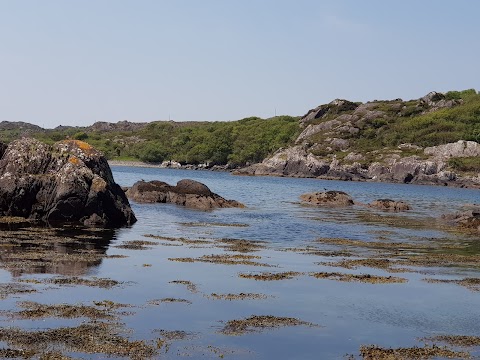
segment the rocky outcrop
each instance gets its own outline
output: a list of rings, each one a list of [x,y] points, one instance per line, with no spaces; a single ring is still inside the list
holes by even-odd
[[[412,208],[405,202],[401,201],[397,201],[389,199],[378,199],[369,204],[368,203],[368,207],[375,208],[382,210],[389,211],[404,211],[409,210]]]
[[[315,108],[308,111],[306,115],[303,116],[301,120],[300,120],[302,124],[307,124],[311,122],[316,119],[324,118],[330,115],[330,116],[341,113],[341,112],[353,110],[357,108],[359,104],[351,102],[347,100],[340,99],[336,99],[329,103],[330,104],[321,105]]]
[[[186,179],[178,182],[176,186],[173,186],[161,181],[153,181],[147,182],[142,180],[137,182],[130,188],[126,191],[126,195],[131,199],[137,202],[144,203],[169,203],[202,210],[209,210],[217,208],[228,208],[239,207],[243,209],[244,205],[234,200],[227,200],[219,195],[214,193],[205,185],[199,182],[192,180]]]
[[[397,152],[376,155],[382,161],[374,161],[366,164],[367,155],[351,152],[341,160],[334,157],[312,155],[312,151],[316,148],[303,145],[298,145],[277,151],[272,157],[266,159],[261,163],[237,170],[233,174],[240,175],[263,175],[320,178],[334,180],[372,181],[387,182],[444,185],[463,187],[480,187],[480,177],[461,177],[447,166],[449,157],[480,156],[480,144],[470,141],[459,141],[459,142],[425,149],[425,155],[432,154],[427,158],[418,155],[401,157]],[[406,151],[420,151],[422,150],[407,146]],[[397,150],[400,154],[403,150]]]
[[[460,104],[464,101],[460,100],[454,99],[446,99],[446,96],[442,93],[433,91],[423,97],[419,101],[419,105],[427,108],[424,113],[432,112],[444,108],[451,108]]]
[[[463,210],[452,214],[443,215],[442,218],[449,223],[465,229],[477,231],[480,233],[480,205],[467,205]]]
[[[262,163],[258,164],[242,169],[235,171],[234,174],[241,175],[255,175],[259,176],[264,175],[290,176],[297,177],[314,177],[326,174],[329,168],[328,164],[318,159],[313,155],[307,152],[303,146],[296,146],[295,147],[279,150],[270,158],[265,159]]]
[[[9,144],[0,160],[0,216],[17,216],[53,224],[80,223],[91,226],[116,227],[133,224],[136,220],[125,195],[120,186],[115,183],[109,166],[106,159],[102,154],[86,143],[75,140],[62,141],[50,146],[30,138],[22,138]]]
[[[448,159],[454,157],[480,157],[480,144],[473,141],[469,141],[459,140],[458,142],[445,144],[437,146],[432,147],[428,147],[424,149],[424,154],[439,159]]]
[[[327,191],[323,192],[308,193],[300,196],[302,201],[313,205],[332,206],[349,206],[354,205],[353,199],[346,193],[341,191]]]
[[[124,120],[125,121],[120,121],[116,123],[102,122],[96,122],[92,125],[86,128],[86,130],[103,132],[107,131],[134,131],[142,129],[146,127],[149,123],[137,123]]]

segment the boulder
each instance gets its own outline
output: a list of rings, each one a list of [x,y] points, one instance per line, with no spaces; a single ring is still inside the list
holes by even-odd
[[[451,214],[444,215],[441,217],[449,223],[457,226],[461,228],[468,229],[480,232],[480,205],[471,205],[465,206],[464,210]]]
[[[308,193],[300,196],[302,201],[315,205],[336,206],[350,206],[355,204],[352,199],[347,193],[340,191],[327,191],[323,192]]]
[[[176,186],[173,186],[161,181],[153,181],[147,182],[142,180],[137,182],[130,188],[126,192],[127,197],[137,202],[144,203],[169,203],[202,210],[210,210],[216,208],[231,208],[236,207],[243,208],[244,205],[234,200],[227,200],[219,195],[214,193],[205,185],[193,180],[185,179],[179,181]]]
[[[58,142],[51,146],[30,138],[22,138],[9,144],[0,160],[0,216],[22,217],[33,220],[56,224],[71,223],[80,223],[91,226],[116,227],[133,224],[136,220],[135,216],[122,189],[114,182],[112,173],[105,157],[95,149],[86,143],[78,140],[67,140]]]
[[[476,142],[472,141],[459,140],[459,141],[431,147],[424,148],[424,154],[436,158],[444,159],[448,159],[452,157],[476,157],[480,156],[480,144]]]
[[[378,199],[369,204],[368,206],[372,208],[376,208],[381,210],[392,211],[403,211],[410,210],[411,208],[408,204],[402,201],[397,201],[389,199]]]
[[[315,108],[308,111],[300,120],[300,124],[307,124],[312,121],[326,117],[328,115],[332,115],[341,113],[347,111],[353,110],[357,108],[358,104],[351,102],[347,100],[340,99],[336,99],[328,104],[321,105]]]

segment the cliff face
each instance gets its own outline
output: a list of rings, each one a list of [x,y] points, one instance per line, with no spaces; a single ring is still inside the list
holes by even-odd
[[[250,175],[267,175],[305,177],[315,177],[329,179],[367,181],[376,181],[480,187],[480,176],[476,167],[480,162],[480,146],[477,142],[461,140],[436,146],[421,147],[423,136],[415,138],[416,124],[411,119],[418,119],[418,129],[428,121],[432,122],[429,116],[440,114],[463,104],[463,99],[449,99],[444,94],[433,92],[419,99],[405,102],[400,99],[388,101],[375,101],[362,104],[338,99],[309,111],[300,120],[300,125],[303,129],[292,147],[279,150],[261,163],[239,170],[235,174]],[[438,134],[438,128],[446,126],[439,119],[438,124],[426,124],[434,129],[431,134],[425,134],[424,138]],[[419,142],[394,145],[397,138],[406,138],[411,137]],[[455,164],[462,164],[466,161],[475,164],[471,169],[463,169]],[[405,126],[405,122],[413,122],[412,130]]]

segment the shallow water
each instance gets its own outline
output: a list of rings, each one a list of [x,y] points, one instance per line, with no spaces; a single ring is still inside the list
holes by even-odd
[[[437,220],[441,214],[457,211],[466,203],[480,203],[480,191],[441,187],[265,177],[239,177],[217,172],[121,167],[112,167],[115,179],[121,186],[129,186],[138,180],[161,180],[171,184],[185,178],[201,181],[225,198],[238,200],[246,205],[246,209],[223,209],[205,212],[164,204],[131,204],[139,221],[134,226],[106,234],[96,249],[106,254],[128,256],[80,263],[63,261],[62,266],[11,270],[7,265],[8,256],[2,253],[1,283],[9,283],[24,279],[45,279],[57,275],[107,278],[122,281],[122,285],[107,289],[82,286],[60,286],[32,285],[40,292],[7,296],[1,303],[1,310],[15,310],[17,302],[27,300],[42,303],[84,304],[104,300],[131,304],[130,314],[121,317],[132,338],[152,341],[159,338],[158,330],[181,330],[191,334],[185,339],[171,342],[168,349],[162,348],[157,358],[189,357],[194,358],[268,359],[342,359],[347,354],[357,355],[361,344],[376,344],[386,347],[420,346],[419,338],[440,335],[480,335],[480,292],[451,283],[427,283],[423,278],[454,279],[480,276],[476,266],[445,266],[417,268],[415,272],[393,273],[374,268],[345,269],[317,264],[342,259],[281,250],[288,248],[314,247],[318,250],[340,250],[336,246],[315,241],[319,238],[338,238],[364,241],[396,242],[437,246],[438,242],[461,245],[457,252],[480,253],[477,235],[459,233],[445,228]],[[367,203],[382,197],[407,201],[414,209],[404,213],[384,213],[360,206],[349,208],[319,208],[303,205],[298,200],[302,193],[325,190],[344,190],[358,202]],[[250,254],[262,257],[254,260],[274,267],[172,261],[168,259],[227,253],[213,240],[225,238],[266,241],[266,248]],[[248,317],[252,315],[271,315],[295,318],[320,325],[276,328],[234,336],[220,334],[225,321]],[[336,281],[311,277],[308,273],[321,271],[402,277],[408,283],[375,284]],[[23,328],[46,328],[78,323],[78,320],[48,319],[37,320],[4,320],[3,326],[17,325]],[[238,273],[257,273],[263,271],[279,272],[293,271],[304,273],[290,280],[258,281],[238,277]],[[206,295],[244,292],[268,295],[267,299],[241,300],[213,300]],[[211,243],[195,245],[144,237],[146,234],[176,238],[201,239]],[[134,239],[156,242],[145,250],[126,249],[118,246]],[[186,299],[192,302],[162,303],[153,306],[149,301],[164,298]],[[185,285],[170,283],[175,280],[187,280],[197,285],[197,292],[189,291]],[[70,352],[72,357],[101,358],[105,356]],[[363,254],[370,249],[347,247],[354,254]],[[480,355],[477,349],[471,349],[473,355]],[[69,252],[68,246],[57,251]]]

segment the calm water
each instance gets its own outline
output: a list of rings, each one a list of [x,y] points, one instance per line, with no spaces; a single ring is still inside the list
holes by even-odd
[[[104,299],[135,305],[134,313],[122,319],[134,339],[156,339],[156,330],[181,330],[192,334],[188,339],[172,342],[168,352],[161,354],[159,358],[216,358],[220,355],[233,359],[343,359],[346,353],[356,355],[362,344],[376,344],[387,347],[412,346],[419,345],[418,338],[444,334],[480,335],[480,293],[454,284],[428,283],[422,280],[428,275],[416,272],[393,274],[408,279],[406,284],[370,284],[321,280],[305,275],[289,280],[261,282],[237,277],[240,272],[276,271],[365,273],[388,276],[393,275],[382,270],[369,268],[347,269],[324,266],[317,263],[333,259],[279,250],[292,247],[323,246],[314,241],[318,238],[341,238],[365,241],[387,240],[391,242],[446,241],[461,242],[472,252],[480,251],[477,238],[422,225],[412,220],[426,219],[434,225],[441,214],[454,211],[469,203],[480,203],[480,191],[439,187],[264,177],[237,177],[226,173],[145,168],[113,167],[114,177],[121,186],[129,186],[139,179],[164,181],[171,184],[185,178],[201,181],[225,198],[238,200],[246,205],[246,209],[223,209],[205,212],[164,204],[131,204],[139,221],[131,228],[118,230],[103,245],[108,255],[126,255],[126,258],[104,259],[98,263],[83,265],[82,276],[109,278],[126,282],[125,286],[106,289],[83,287],[61,287],[53,290],[2,300],[2,309],[11,309],[19,299],[46,303],[84,303]],[[268,241],[269,247],[253,254],[263,257],[260,261],[276,266],[271,268],[203,263],[174,262],[167,259],[226,253],[223,249],[209,247],[169,246],[153,246],[147,250],[130,250],[116,247],[129,240],[153,240],[145,234],[193,239],[217,239],[228,238]],[[358,205],[348,209],[322,209],[301,205],[298,198],[302,193],[325,190],[344,190],[358,202],[367,203],[380,198],[389,198],[407,201],[413,208],[411,212],[387,215],[406,219],[405,226],[396,226],[372,219],[371,214],[385,215]],[[269,315],[293,317],[320,325],[317,327],[286,327],[238,336],[229,336],[218,333],[225,321],[247,317],[253,315]],[[476,269],[429,268],[425,271],[431,276],[456,279],[467,276],[480,277]],[[264,293],[269,299],[235,301],[213,300],[203,295],[214,293],[241,293]],[[47,320],[15,322],[26,329],[71,324],[70,320]],[[65,272],[44,269],[45,274],[17,274],[4,270],[0,272],[4,284],[20,276],[24,278],[44,276]],[[163,303],[157,306],[148,306],[149,301],[163,298],[183,298],[192,303]],[[169,283],[174,280],[187,280],[197,284],[198,292],[193,294],[185,286]],[[96,358],[82,353],[81,357]]]

